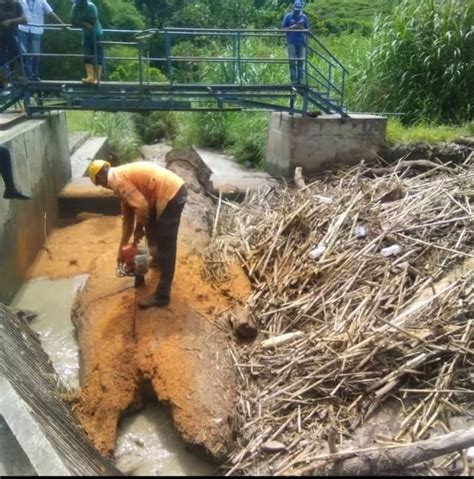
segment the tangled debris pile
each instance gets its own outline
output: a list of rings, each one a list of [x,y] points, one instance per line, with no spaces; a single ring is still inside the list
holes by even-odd
[[[277,475],[327,472],[333,463],[318,460],[324,451],[334,452],[335,439],[349,438],[389,398],[397,398],[402,404],[404,413],[395,436],[389,441],[392,445],[425,439],[433,426],[439,425],[446,431],[450,430],[449,413],[468,414],[465,409],[473,391],[474,274],[473,233],[474,163],[472,154],[462,165],[424,164],[378,170],[367,168],[363,165],[328,175],[301,189],[283,188],[252,195],[241,205],[224,202],[220,208],[213,250],[223,252],[220,260],[213,255],[210,269],[231,260],[229,252],[236,252],[253,285],[250,308],[267,340],[236,347],[233,353],[241,384],[238,420],[238,445],[228,463],[228,473]],[[442,461],[440,468],[449,466],[460,456],[455,454]]]

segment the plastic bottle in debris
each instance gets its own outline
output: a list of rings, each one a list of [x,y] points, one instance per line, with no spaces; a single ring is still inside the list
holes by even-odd
[[[354,230],[354,234],[357,239],[362,239],[366,237],[367,235],[367,230],[362,226],[357,226]]]
[[[381,254],[385,257],[387,257],[396,256],[400,254],[402,250],[400,246],[395,244],[389,247],[382,249]]]
[[[319,245],[318,247],[312,250],[309,254],[310,258],[314,260],[319,258],[323,255],[326,250],[326,246],[322,245]]]
[[[467,451],[467,459],[469,463],[474,464],[474,447],[470,447]]]

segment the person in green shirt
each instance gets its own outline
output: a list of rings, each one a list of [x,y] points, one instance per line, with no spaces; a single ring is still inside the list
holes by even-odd
[[[103,35],[103,31],[99,19],[97,7],[94,3],[88,0],[75,0],[71,15],[71,24],[76,27],[83,28],[83,46],[84,60],[87,74],[86,78],[82,79],[82,83],[95,84],[99,81],[101,77],[104,58],[104,48],[102,43]],[[95,67],[97,64],[97,70]]]

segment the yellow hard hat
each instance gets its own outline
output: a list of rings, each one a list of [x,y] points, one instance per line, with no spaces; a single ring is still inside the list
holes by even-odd
[[[111,165],[109,162],[102,160],[95,160],[90,163],[88,170],[89,176],[91,180],[94,184],[97,184],[96,181],[97,174],[101,171],[104,166],[108,166],[110,169]]]

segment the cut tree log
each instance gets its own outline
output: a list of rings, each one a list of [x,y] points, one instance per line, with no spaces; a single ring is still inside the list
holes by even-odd
[[[378,475],[389,472],[400,472],[411,466],[432,460],[438,457],[467,449],[474,446],[474,428],[457,431],[430,439],[413,443],[403,446],[391,448],[381,448],[374,450],[368,449],[356,451],[348,451],[316,457],[314,461],[320,460],[337,462],[338,474],[348,476]],[[332,475],[333,467],[328,470],[327,466],[322,467],[314,465],[299,469],[298,474],[311,472],[320,475]]]
[[[397,172],[403,169],[412,168],[445,168],[443,165],[427,160],[420,159],[422,160],[412,160],[402,161],[398,162],[395,166],[388,167],[374,168],[368,168],[363,171],[363,175],[373,175],[380,176],[391,173]]]
[[[303,176],[303,171],[302,167],[298,167],[295,169],[294,178],[295,184],[298,189],[302,189],[306,188],[306,184],[304,179]]]
[[[255,340],[258,334],[258,329],[255,322],[252,317],[249,311],[245,308],[241,308],[241,309],[232,314],[230,320],[233,329],[235,333],[238,338],[244,340],[251,341]]]

